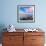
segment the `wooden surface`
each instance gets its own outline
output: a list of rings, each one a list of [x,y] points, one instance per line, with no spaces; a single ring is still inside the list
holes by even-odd
[[[42,32],[3,32],[3,40],[2,45],[5,46],[44,46],[44,34],[46,33]]]
[[[3,46],[22,46],[23,44],[23,33],[22,32],[20,33],[15,32],[13,33],[14,32],[9,33],[11,32],[6,32],[5,34],[4,32],[3,41]]]
[[[42,32],[35,32],[29,33],[31,32],[27,33],[29,32],[25,33],[24,34],[24,46],[44,46],[44,33]]]

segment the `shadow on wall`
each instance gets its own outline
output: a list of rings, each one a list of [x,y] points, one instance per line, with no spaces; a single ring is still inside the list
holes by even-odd
[[[0,43],[2,43],[2,36],[4,35],[1,33],[7,31],[2,29],[6,28],[5,27],[5,25],[4,24],[0,24]]]

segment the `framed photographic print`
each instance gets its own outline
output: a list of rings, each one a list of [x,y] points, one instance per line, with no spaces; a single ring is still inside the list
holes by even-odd
[[[28,23],[28,22],[32,23],[35,22],[35,5],[17,5],[17,21],[20,22]]]

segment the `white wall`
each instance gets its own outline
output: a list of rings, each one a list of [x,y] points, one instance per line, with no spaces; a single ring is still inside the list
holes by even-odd
[[[45,22],[46,18],[46,4],[45,6],[46,2],[45,0],[2,0],[0,1],[1,3],[1,11],[0,20],[0,24],[4,24],[6,26],[10,24],[12,24],[17,28],[27,28],[31,27],[29,28],[34,27],[32,28],[36,27],[39,27],[40,26],[46,29],[46,20]],[[21,4],[28,5],[35,5],[35,23],[18,23],[17,20],[17,5],[19,5],[19,4],[23,5]]]

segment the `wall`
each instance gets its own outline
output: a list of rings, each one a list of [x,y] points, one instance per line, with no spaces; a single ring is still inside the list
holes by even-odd
[[[3,26],[3,28],[9,26],[7,25],[12,24],[17,28],[30,28],[28,27],[32,28],[36,28],[38,27],[42,28],[46,33],[46,7],[45,3],[46,5],[46,0],[0,0],[0,28],[1,26],[0,30],[0,32]],[[35,5],[35,23],[18,23],[17,20],[17,6],[18,4],[22,4],[31,5]]]
[[[46,20],[46,4],[45,6],[46,2],[45,4],[46,1],[44,0],[45,1],[41,0],[1,0],[1,11],[0,20],[0,24],[4,24],[6,26],[10,24],[12,24],[17,28],[27,28],[31,27],[29,28],[34,27],[39,27],[40,24],[41,27],[45,27],[46,29],[46,21],[43,20]],[[17,5],[19,4],[24,4],[31,5],[35,5],[35,23],[18,23],[17,20]]]

